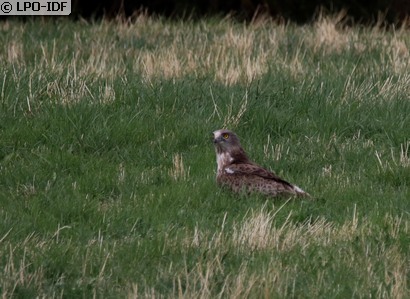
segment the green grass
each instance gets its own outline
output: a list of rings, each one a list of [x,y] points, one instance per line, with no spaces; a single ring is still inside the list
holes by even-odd
[[[410,134],[410,34],[405,30],[386,32],[371,28],[338,29],[333,18],[323,18],[311,26],[299,27],[262,22],[246,26],[226,20],[209,20],[181,23],[149,18],[141,14],[133,23],[104,22],[92,24],[59,20],[19,22],[10,20],[0,23],[0,255],[0,290],[3,298],[63,297],[67,298],[94,297],[277,298],[291,297],[314,298],[408,298],[410,294]],[[223,127],[234,130],[253,159],[295,183],[314,196],[314,200],[274,200],[254,195],[249,198],[239,197],[217,188],[215,181],[216,162],[210,132]]]

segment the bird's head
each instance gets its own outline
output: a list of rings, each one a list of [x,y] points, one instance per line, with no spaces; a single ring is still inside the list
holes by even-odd
[[[239,139],[234,132],[225,129],[221,129],[213,132],[213,142],[217,152],[224,152],[228,151],[229,152],[235,149],[237,149],[241,148],[240,142]]]

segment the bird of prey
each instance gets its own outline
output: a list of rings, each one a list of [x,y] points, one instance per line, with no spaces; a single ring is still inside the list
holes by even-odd
[[[213,142],[215,146],[217,165],[217,181],[218,185],[227,187],[236,193],[244,192],[249,194],[255,192],[274,197],[277,196],[310,196],[300,188],[290,183],[279,177],[274,173],[267,170],[261,167],[250,160],[241,145],[239,139],[235,133],[229,130],[222,129],[213,132]]]

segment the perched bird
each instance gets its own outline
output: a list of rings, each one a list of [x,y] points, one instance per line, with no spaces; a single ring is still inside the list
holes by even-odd
[[[215,146],[217,165],[217,181],[218,185],[227,187],[234,192],[238,193],[242,192],[249,193],[255,192],[270,196],[310,196],[300,188],[286,181],[275,174],[261,167],[250,160],[241,145],[239,139],[235,133],[229,130],[222,129],[213,132],[213,142]]]

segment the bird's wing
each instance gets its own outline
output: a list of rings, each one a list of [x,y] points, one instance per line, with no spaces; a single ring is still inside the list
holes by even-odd
[[[290,187],[293,188],[294,186],[288,182],[284,180],[272,172],[269,171],[257,165],[253,164],[232,164],[228,166],[225,169],[226,174],[248,175],[254,175],[268,180],[272,180],[281,183]]]

